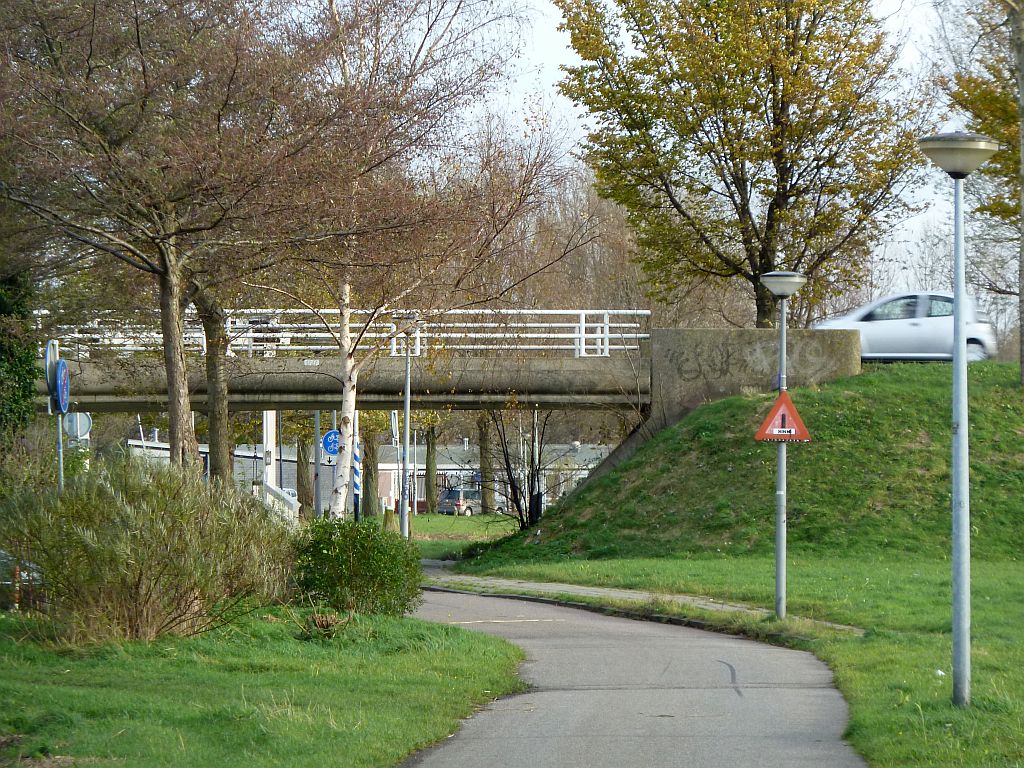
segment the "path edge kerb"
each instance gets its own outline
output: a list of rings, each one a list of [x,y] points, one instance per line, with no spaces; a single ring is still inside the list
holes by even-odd
[[[742,627],[711,619],[661,612],[654,610],[630,607],[647,605],[650,600],[661,598],[685,607],[691,600],[712,601],[713,605],[694,604],[692,608],[713,614],[725,609],[731,613],[764,618],[772,616],[769,610],[736,604],[720,603],[713,598],[696,598],[686,595],[660,594],[639,592],[632,596],[627,589],[607,598],[627,606],[610,604],[590,587],[586,595],[591,600],[573,600],[573,586],[566,584],[550,585],[522,582],[496,585],[469,575],[453,574],[456,585],[444,586],[445,579],[436,572],[446,570],[445,561],[424,560],[424,579],[420,587],[426,590],[507,598],[581,609],[606,615],[687,627],[784,645],[812,642],[814,638],[800,634],[794,627],[750,632]],[[867,633],[863,628],[821,620],[805,619],[809,623],[827,632],[862,637]]]
[[[425,591],[445,593],[475,595],[484,597],[508,599],[577,609],[608,616],[685,627],[789,647],[794,647],[794,642],[801,646],[812,643],[815,639],[792,632],[765,632],[751,633],[716,622],[689,617],[624,608],[596,602],[582,602],[562,598],[511,592],[497,592],[446,587],[434,584],[424,584],[420,587]],[[863,636],[864,629],[842,625],[828,627],[837,632]]]
[[[609,616],[683,626],[742,637],[741,633],[727,631],[711,623],[699,619],[633,610],[597,603],[584,602],[552,597],[519,593],[511,593],[460,589],[430,584],[424,584],[422,590],[434,592],[475,595],[483,597],[500,598],[578,609]],[[778,633],[777,637],[781,639],[788,636]]]

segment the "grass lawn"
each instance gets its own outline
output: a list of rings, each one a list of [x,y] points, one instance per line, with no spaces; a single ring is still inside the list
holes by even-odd
[[[482,542],[492,541],[517,529],[518,525],[514,517],[503,515],[476,515],[468,517],[463,516],[418,514],[411,519],[411,538],[419,546],[422,557],[430,559],[459,559],[469,549]]]
[[[788,613],[863,627],[864,637],[823,632],[795,619],[783,622],[699,614],[722,627],[763,638],[781,632],[790,644],[812,650],[830,665],[852,711],[848,739],[876,767],[1024,767],[1024,564],[1017,558],[1024,549],[1024,403],[1014,367],[990,363],[971,366],[972,640],[972,706],[961,710],[951,704],[950,448],[949,365],[881,365],[861,376],[816,389],[794,389],[793,398],[815,441],[789,449],[790,539]],[[481,558],[462,564],[467,571],[512,577],[697,594],[773,608],[774,448],[751,440],[773,399],[769,396],[731,398],[699,409],[677,426],[658,435],[630,461],[549,512],[538,535],[512,536],[493,545]]]
[[[55,648],[26,638],[26,620],[8,613],[0,617],[0,765],[31,765],[34,761],[18,762],[19,755],[35,756],[41,765],[71,765],[70,761],[43,762],[48,755],[87,758],[90,765],[256,768],[260,766],[336,765],[349,767],[394,766],[410,751],[446,737],[475,706],[522,686],[514,672],[522,656],[516,648],[495,638],[409,619],[359,618],[334,640],[301,640],[286,610],[260,611],[238,626],[191,638],[73,650]]]

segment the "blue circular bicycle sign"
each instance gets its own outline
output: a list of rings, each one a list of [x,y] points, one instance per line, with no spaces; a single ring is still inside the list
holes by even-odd
[[[324,452],[332,456],[338,456],[340,444],[340,431],[336,430],[330,430],[323,435],[322,444]]]
[[[62,414],[67,414],[69,406],[70,384],[70,376],[67,364],[63,359],[58,359],[56,363],[55,375],[56,381],[56,390],[54,394],[54,402],[58,411]]]

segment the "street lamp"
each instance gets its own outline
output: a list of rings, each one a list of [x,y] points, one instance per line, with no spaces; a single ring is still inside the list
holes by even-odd
[[[783,619],[786,615],[787,504],[786,470],[787,458],[787,443],[781,440],[777,445],[776,519],[775,536],[776,575],[775,610],[777,618]],[[807,276],[795,272],[777,271],[761,275],[761,283],[779,299],[779,327],[780,331],[779,352],[779,393],[787,391],[786,371],[787,367],[786,355],[787,337],[787,299],[798,291],[807,281]]]
[[[400,535],[407,540],[410,536],[408,503],[409,499],[409,460],[410,426],[411,374],[412,338],[420,325],[417,312],[411,312],[401,315],[396,315],[394,319],[398,322],[405,322],[402,332],[405,337],[405,364],[404,405],[404,416],[402,454],[402,469],[399,510]]]
[[[954,326],[952,400],[952,574],[953,587],[952,610],[953,701],[956,706],[966,706],[970,700],[970,565],[967,364],[964,304],[966,295],[963,232],[962,190],[963,180],[998,150],[998,144],[990,138],[974,133],[955,132],[935,135],[919,139],[919,146],[924,154],[954,179]]]

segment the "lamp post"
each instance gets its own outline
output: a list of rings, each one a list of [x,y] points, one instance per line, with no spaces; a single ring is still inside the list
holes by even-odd
[[[934,135],[918,140],[922,152],[954,180],[954,277],[952,418],[952,599],[953,704],[966,707],[970,700],[970,541],[969,466],[967,381],[967,358],[964,309],[966,292],[965,277],[962,195],[963,180],[998,150],[998,144],[990,138],[974,133],[955,132]]]
[[[409,460],[410,426],[411,374],[412,338],[418,328],[418,314],[413,312],[394,318],[406,323],[403,333],[405,337],[405,360],[404,413],[401,482],[399,508],[400,535],[407,540],[410,535],[408,502],[409,504]]]
[[[781,440],[777,445],[776,517],[775,536],[776,577],[775,610],[777,618],[783,619],[786,615],[787,506],[787,443]],[[787,299],[798,291],[807,281],[807,276],[794,272],[776,271],[761,275],[761,283],[779,299],[779,327],[780,331],[779,352],[779,393],[787,390],[786,372],[787,368],[786,352],[787,340]]]

